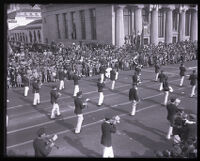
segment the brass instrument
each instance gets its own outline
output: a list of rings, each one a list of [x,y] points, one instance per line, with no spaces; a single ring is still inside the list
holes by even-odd
[[[120,123],[120,117],[117,115],[115,116],[107,122],[111,123],[109,124],[114,124],[115,125]]]
[[[55,135],[52,137],[52,136],[48,135],[45,136],[45,141],[47,146],[50,146],[51,147],[52,146],[52,147],[56,147],[57,149],[59,149],[59,146],[56,145],[55,142],[57,140],[58,136],[57,135]],[[53,146],[52,145],[53,145]]]

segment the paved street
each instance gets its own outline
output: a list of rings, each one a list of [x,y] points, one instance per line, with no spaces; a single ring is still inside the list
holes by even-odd
[[[33,95],[30,87],[28,98],[23,96],[23,88],[18,88],[8,89],[8,98],[10,101],[7,105],[7,112],[9,119],[9,124],[7,130],[7,147],[8,153],[13,153],[18,156],[33,156],[34,152],[32,142],[36,135],[36,131],[43,126],[47,129],[47,134],[58,134],[58,139],[56,142],[60,149],[53,148],[50,156],[63,157],[102,157],[102,148],[100,143],[101,133],[101,124],[106,113],[112,113],[113,116],[118,115],[121,117],[121,122],[117,126],[117,132],[112,138],[115,157],[154,157],[154,151],[167,149],[171,147],[172,142],[165,139],[168,130],[167,111],[165,107],[160,104],[164,102],[164,93],[159,91],[159,83],[154,81],[155,78],[154,67],[142,69],[142,76],[141,74],[142,83],[138,88],[139,94],[141,101],[137,107],[137,112],[135,116],[130,116],[131,107],[131,103],[128,98],[128,92],[131,87],[133,71],[123,71],[119,72],[119,80],[116,81],[115,90],[111,92],[111,82],[106,83],[106,87],[104,90],[104,105],[100,107],[96,106],[98,101],[99,96],[96,85],[98,76],[87,78],[83,78],[80,82],[79,86],[83,93],[83,98],[90,98],[88,108],[84,110],[84,119],[81,134],[74,134],[74,130],[77,121],[77,117],[73,112],[74,108],[74,104],[72,95],[74,86],[72,81],[65,81],[65,89],[61,91],[62,95],[58,102],[62,116],[60,119],[52,120],[49,117],[52,107],[50,103],[50,95],[51,85],[56,83],[43,84],[40,94],[41,98],[41,104],[36,107],[32,107]],[[180,79],[179,72],[179,64],[162,66],[162,69],[167,72],[169,79],[169,83],[175,91],[168,96],[176,96],[182,99],[180,106],[184,108],[189,113],[197,114],[197,96],[190,99],[191,87],[187,76],[185,79],[183,87],[179,86]],[[187,74],[191,73],[193,69],[197,68],[197,61],[185,62],[185,67],[191,67],[187,70]]]

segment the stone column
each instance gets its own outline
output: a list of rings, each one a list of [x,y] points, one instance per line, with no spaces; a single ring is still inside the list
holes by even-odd
[[[185,39],[185,11],[187,10],[183,9],[180,9],[179,18],[179,25],[178,40],[180,41],[184,41]]]
[[[86,11],[85,9],[85,18],[86,32],[86,40],[91,40],[91,24],[90,11],[88,8]]]
[[[157,45],[158,43],[158,6],[157,6],[153,8],[152,9],[151,15],[151,19],[150,34],[150,42],[153,44]]]
[[[137,5],[134,11],[134,21],[136,36],[139,32],[141,35],[142,31],[142,11],[143,5]]]
[[[168,43],[172,43],[172,30],[173,26],[171,25],[173,25],[172,18],[172,9],[174,9],[170,7],[168,9],[167,7],[166,18],[165,35],[165,42]]]
[[[196,9],[192,9],[191,14],[191,24],[190,37],[191,41],[196,41],[198,36],[198,23],[197,14],[197,10]]]
[[[124,23],[123,14],[123,10],[125,6],[123,5],[118,5],[116,8],[116,17],[115,15],[116,19],[116,35],[115,33],[116,37],[115,35],[116,45],[118,46],[122,46],[124,43]]]
[[[72,21],[71,12],[69,12],[68,14],[67,12],[68,26],[68,39],[72,39],[72,34],[71,36],[72,32]]]

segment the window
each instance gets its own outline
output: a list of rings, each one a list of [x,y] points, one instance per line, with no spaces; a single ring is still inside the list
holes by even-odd
[[[56,19],[57,29],[58,39],[62,38],[61,37],[60,35],[59,22],[59,14],[56,14]]]
[[[63,19],[64,25],[65,39],[68,39],[68,25],[67,14],[65,13],[63,13]]]
[[[82,39],[86,39],[86,34],[85,21],[85,14],[84,10],[81,10],[80,13],[81,27]]]
[[[190,29],[190,13],[188,12],[186,12],[185,19],[185,35],[188,36],[189,36],[189,35],[190,31],[189,33]]]
[[[97,39],[96,36],[96,10],[94,9],[90,9],[90,13],[91,27],[91,32],[92,40],[96,40]]]
[[[143,22],[144,24],[148,24],[149,20],[149,11],[145,8],[143,9],[142,10],[142,16]]]
[[[72,39],[76,39],[76,25],[74,21],[75,17],[75,12],[71,12],[71,17],[72,27],[72,31],[71,35]]]
[[[158,35],[159,37],[163,37],[164,35],[164,12],[163,11],[159,11],[158,14]]]
[[[176,31],[178,30],[178,13],[175,11],[173,11],[173,30]]]
[[[124,32],[125,36],[132,34],[131,33],[131,25],[132,21],[131,12],[129,9],[125,8],[123,11],[124,17]]]

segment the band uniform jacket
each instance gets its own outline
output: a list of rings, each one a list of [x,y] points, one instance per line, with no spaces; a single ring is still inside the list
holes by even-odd
[[[102,123],[101,128],[102,133],[101,140],[101,144],[107,147],[113,146],[112,145],[112,141],[111,134],[116,132],[116,126],[112,124],[109,124],[111,123],[104,121],[106,122]]]
[[[194,86],[195,84],[196,86],[197,75],[195,74],[191,74],[189,78],[190,82],[190,85]]]
[[[168,105],[166,106],[168,114],[167,115],[167,120],[169,120],[170,124],[173,125],[174,123],[175,116],[178,111],[179,111],[176,105],[171,103],[168,103],[170,104],[166,104]]]
[[[180,68],[179,66],[180,72],[180,76],[185,76],[186,68],[181,66]]]
[[[57,100],[59,96],[58,91],[56,90],[51,90],[50,94],[51,98],[51,104],[56,103],[58,103]]]
[[[74,85],[78,85],[78,83],[79,77],[76,75],[73,76],[74,84]]]
[[[139,83],[138,74],[137,76],[136,74],[132,76],[132,81],[134,85],[137,85],[138,81]]]
[[[158,73],[160,69],[160,66],[157,64],[155,64],[154,68],[155,66],[155,73]]]
[[[113,70],[111,70],[110,73],[110,78],[113,82],[114,81],[116,76],[116,72]]]
[[[162,82],[163,82],[165,78],[165,74],[161,73],[158,75],[158,77],[161,83]]]
[[[132,87],[129,91],[129,101],[134,101],[132,100],[138,101],[139,100],[137,92],[137,89],[133,87],[133,89]]]
[[[35,82],[34,81],[32,85],[33,89],[33,93],[39,93],[39,88],[40,90],[39,83]]]
[[[97,82],[98,92],[103,92],[103,88],[105,87],[105,84],[103,83]]]
[[[46,143],[44,139],[40,138],[35,138],[33,142],[33,146],[35,153],[35,157],[47,157],[49,153],[50,153],[52,148],[51,148],[47,146],[46,147]]]
[[[60,71],[59,74],[59,80],[64,80],[65,75],[64,71]]]
[[[29,79],[28,78],[24,76],[23,78],[23,82],[24,86],[29,86]]]
[[[85,108],[85,105],[83,105],[83,102],[81,98],[76,97],[74,100],[75,107],[74,112],[76,115],[81,114],[82,114],[82,109]]]
[[[164,81],[163,84],[163,91],[169,91],[169,86],[167,81]]]
[[[101,65],[99,69],[100,71],[99,70],[100,74],[105,74],[105,68],[102,66]]]

